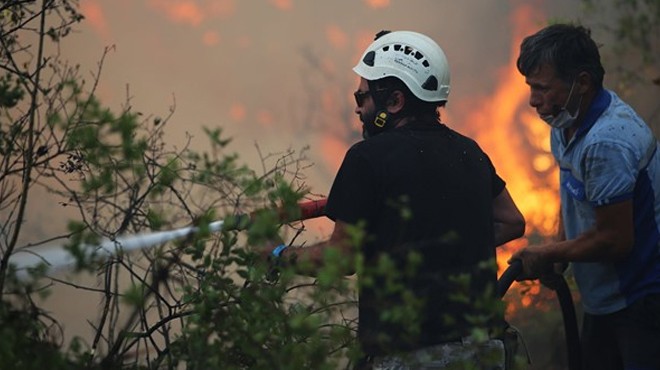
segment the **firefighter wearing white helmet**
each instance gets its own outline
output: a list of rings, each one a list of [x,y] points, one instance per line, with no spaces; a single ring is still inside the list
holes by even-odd
[[[396,77],[405,83],[412,93],[421,100],[428,102],[443,102],[447,101],[450,89],[450,78],[449,67],[446,56],[440,46],[433,40],[427,36],[416,32],[408,31],[396,31],[387,33],[379,37],[367,48],[360,61],[353,69],[358,75],[370,81],[376,80],[387,77]]]
[[[353,144],[346,153],[329,192],[325,210],[327,217],[334,221],[334,228],[328,240],[298,248],[273,245],[267,250],[282,262],[290,260],[307,275],[331,260],[339,262],[347,275],[357,271],[359,286],[359,315],[357,335],[362,356],[357,368],[392,369],[444,368],[448,364],[455,368],[462,368],[466,361],[474,365],[482,355],[489,363],[478,363],[483,368],[503,369],[504,344],[498,338],[473,343],[469,336],[477,329],[496,335],[501,333],[505,325],[503,313],[497,309],[495,247],[523,235],[525,223],[489,158],[473,140],[451,129],[440,120],[438,108],[446,103],[449,92],[449,76],[447,60],[439,46],[428,37],[414,32],[380,33],[354,69],[361,78],[355,95],[356,105],[355,112],[363,123],[365,139]],[[469,287],[451,285],[457,276],[469,276]],[[471,317],[487,318],[476,326]],[[461,299],[452,299],[457,288],[461,291]],[[493,300],[493,305],[480,304],[488,297]]]
[[[366,49],[361,59],[353,69],[368,84],[368,89],[360,89],[355,94],[356,101],[363,126],[363,135],[366,139],[399,125],[402,118],[421,118],[433,115],[439,118],[437,109],[446,103],[450,88],[450,79],[447,58],[438,44],[429,37],[419,33],[410,31],[381,31],[376,37],[375,41]],[[396,97],[392,94],[402,94],[403,109],[394,113],[387,106]],[[369,96],[373,99],[375,111],[368,111],[360,109],[363,101],[367,96],[364,91],[369,91]]]

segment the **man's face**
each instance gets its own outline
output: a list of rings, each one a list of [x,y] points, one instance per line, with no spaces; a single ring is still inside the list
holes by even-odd
[[[548,115],[556,115],[567,103],[571,90],[571,84],[567,83],[556,76],[555,68],[544,63],[538,70],[526,76],[526,82],[530,89],[530,96],[529,105],[536,109],[539,116]],[[577,104],[570,104],[578,100],[571,97],[572,102],[568,102],[567,108],[570,113],[574,113],[577,109]],[[577,95],[574,91],[573,96]]]
[[[363,137],[366,138],[369,136],[367,133],[366,125],[372,125],[375,119],[375,106],[372,95],[369,92],[368,81],[361,77],[359,87],[355,93],[356,97],[356,106],[355,111],[363,125],[362,127],[363,131]]]

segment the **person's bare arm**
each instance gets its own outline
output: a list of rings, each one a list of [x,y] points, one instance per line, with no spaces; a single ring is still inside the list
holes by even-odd
[[[494,222],[495,240],[496,246],[499,246],[524,235],[525,229],[525,220],[522,214],[517,207],[506,188],[504,188],[500,194],[493,199],[493,212]]]
[[[594,228],[580,235],[574,239],[537,246],[530,246],[515,253],[511,259],[521,259],[523,263],[523,274],[519,279],[535,279],[548,270],[552,263],[563,262],[616,262],[625,259],[632,249],[634,241],[634,233],[632,200],[622,202],[595,208],[595,215],[596,223]]]

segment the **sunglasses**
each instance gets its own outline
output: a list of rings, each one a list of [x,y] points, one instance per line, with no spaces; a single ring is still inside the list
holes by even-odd
[[[361,91],[359,90],[354,92],[355,101],[358,107],[362,107],[366,98],[371,94],[371,91]]]
[[[354,94],[355,100],[358,107],[362,107],[367,96],[372,95],[373,91],[362,91],[358,90],[354,92]],[[386,88],[382,88],[380,89],[376,89],[375,92],[377,93],[381,93],[388,90]]]

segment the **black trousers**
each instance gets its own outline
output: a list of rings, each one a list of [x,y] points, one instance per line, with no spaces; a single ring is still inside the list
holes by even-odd
[[[603,315],[593,315],[585,313],[582,331],[582,348],[583,370],[660,370],[660,294],[651,294],[639,299],[627,308],[611,314]]]

